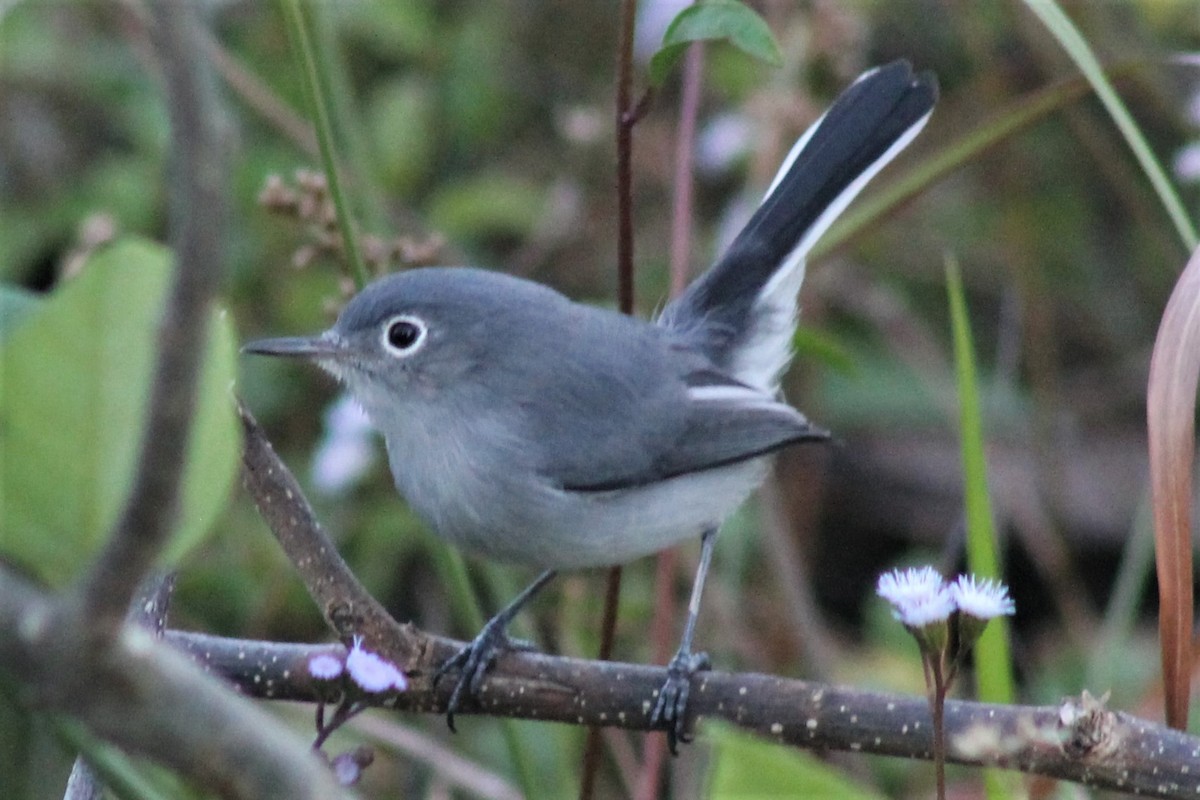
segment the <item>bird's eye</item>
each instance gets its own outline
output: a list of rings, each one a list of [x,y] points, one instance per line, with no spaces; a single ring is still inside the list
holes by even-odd
[[[426,337],[427,329],[423,321],[415,317],[409,316],[397,316],[388,321],[384,329],[383,341],[385,346],[393,355],[402,356],[412,355],[423,343]]]

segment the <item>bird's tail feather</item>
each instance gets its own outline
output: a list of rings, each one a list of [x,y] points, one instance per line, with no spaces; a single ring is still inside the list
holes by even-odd
[[[789,359],[796,321],[796,297],[804,276],[805,258],[812,246],[872,177],[914,139],[930,116],[938,94],[936,80],[930,73],[914,74],[908,62],[898,61],[865,73],[839,96],[829,110],[799,139],[782,165],[761,204],[722,258],[664,310],[658,322],[682,333],[734,378],[766,391],[772,391]]]

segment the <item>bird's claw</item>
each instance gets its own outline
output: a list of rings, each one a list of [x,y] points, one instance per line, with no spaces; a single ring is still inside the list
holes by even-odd
[[[667,666],[668,676],[661,689],[650,717],[650,727],[661,727],[666,730],[670,752],[674,755],[678,755],[678,743],[690,743],[693,738],[686,730],[686,709],[691,687],[691,678],[698,672],[711,668],[711,663],[707,653],[693,653],[681,649]]]
[[[454,716],[462,708],[464,700],[477,701],[488,671],[500,655],[511,650],[528,650],[534,648],[528,642],[509,640],[502,624],[493,625],[490,621],[475,639],[441,664],[433,676],[434,687],[449,671],[457,669],[459,673],[455,686],[446,707],[446,717],[449,728],[455,732]]]

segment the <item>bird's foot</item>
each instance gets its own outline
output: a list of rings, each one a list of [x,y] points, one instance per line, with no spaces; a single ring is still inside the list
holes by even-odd
[[[663,728],[667,731],[669,749],[673,756],[678,754],[678,743],[690,743],[693,737],[686,732],[686,709],[691,687],[691,678],[698,672],[712,668],[709,656],[705,652],[695,653],[681,649],[667,666],[668,676],[661,689],[650,719],[650,726]]]
[[[441,664],[433,676],[434,687],[449,671],[458,670],[458,678],[446,708],[447,725],[455,732],[454,716],[462,707],[465,699],[477,702],[488,670],[503,653],[510,651],[535,649],[532,644],[521,640],[513,640],[508,637],[505,630],[508,621],[494,618],[487,623],[475,639]]]

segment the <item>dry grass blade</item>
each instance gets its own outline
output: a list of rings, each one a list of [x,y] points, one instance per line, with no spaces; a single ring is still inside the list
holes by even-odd
[[[1150,466],[1154,508],[1157,572],[1160,600],[1160,631],[1167,724],[1179,730],[1185,729],[1187,722],[1193,616],[1193,570],[1190,528],[1192,474],[1194,451],[1194,420],[1197,385],[1200,378],[1200,249],[1195,251],[1171,294],[1158,331],[1150,367],[1147,403]]]

